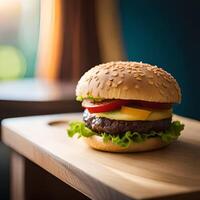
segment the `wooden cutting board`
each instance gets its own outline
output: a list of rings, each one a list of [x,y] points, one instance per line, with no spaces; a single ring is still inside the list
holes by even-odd
[[[108,153],[97,151],[90,148],[80,139],[72,138],[68,138],[66,132],[67,122],[71,120],[81,120],[81,114],[66,114],[62,115],[54,115],[30,117],[8,119],[3,121],[3,142],[21,154],[34,162],[61,180],[93,199],[143,199],[200,199],[200,122],[190,119],[174,115],[174,119],[178,119],[185,124],[185,129],[178,141],[163,149],[151,152],[126,154]]]

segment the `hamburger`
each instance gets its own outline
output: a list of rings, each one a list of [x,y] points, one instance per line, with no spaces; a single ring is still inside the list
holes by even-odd
[[[101,64],[92,68],[83,75],[79,81],[76,90],[77,100],[82,102],[82,106],[84,110],[82,122],[70,122],[68,129],[68,136],[73,137],[76,133],[78,137],[83,137],[88,145],[97,150],[112,152],[136,152],[147,151],[161,148],[169,144],[177,139],[185,126],[178,121],[172,121],[172,106],[176,103],[181,103],[181,93],[179,85],[173,76],[161,68],[140,62],[124,62],[118,61]]]

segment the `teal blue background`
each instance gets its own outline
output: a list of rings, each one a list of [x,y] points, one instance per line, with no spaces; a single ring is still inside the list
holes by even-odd
[[[187,1],[179,0],[174,1],[170,0],[166,1],[158,0],[119,0],[119,7],[121,19],[122,32],[125,50],[129,60],[140,61],[157,65],[162,67],[173,75],[178,81],[182,89],[182,94],[183,98],[181,104],[174,107],[175,113],[193,118],[200,119],[200,108],[199,104],[200,100],[200,88],[199,90],[200,82],[200,68],[199,64],[200,50],[200,1],[194,0]]]

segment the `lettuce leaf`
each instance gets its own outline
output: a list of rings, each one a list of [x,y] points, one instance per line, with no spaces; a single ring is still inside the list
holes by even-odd
[[[120,146],[125,147],[129,146],[129,144],[133,142],[138,143],[143,142],[145,140],[142,135],[143,134],[141,134],[137,132],[130,133],[132,132],[128,131],[127,131],[126,133],[121,136],[122,135],[118,136],[120,135],[115,136],[110,134],[105,133],[101,134],[102,137],[104,142],[108,142],[109,140],[113,141],[111,142]]]
[[[97,134],[97,133],[86,127],[84,122],[71,122],[67,131],[69,137],[73,137],[76,133],[78,136],[78,138],[82,137],[89,137],[93,135],[97,135],[101,136],[104,142],[112,141],[112,143],[113,143],[120,146],[125,147],[129,146],[130,143],[138,143],[143,142],[148,139],[154,137],[160,137],[163,142],[169,143],[174,140],[178,138],[180,136],[180,132],[184,129],[184,125],[182,124],[178,121],[175,121],[171,123],[170,127],[166,130],[162,132],[158,132],[152,131],[149,133],[142,133],[128,131],[125,133],[121,135],[113,135],[106,133]]]
[[[69,125],[68,131],[67,129],[68,135],[69,137],[73,137],[76,134],[78,134],[78,138],[83,137],[81,136],[85,137],[89,137],[95,134],[96,133],[91,130],[92,129],[87,128],[83,122],[71,122]]]
[[[77,96],[76,99],[78,101],[83,101],[85,99],[89,99],[95,102],[99,102],[103,100],[104,99],[100,98],[96,97],[96,98],[90,95],[88,95],[87,98],[85,98],[81,96]]]
[[[77,96],[76,99],[76,101],[83,101],[84,98],[81,96]]]

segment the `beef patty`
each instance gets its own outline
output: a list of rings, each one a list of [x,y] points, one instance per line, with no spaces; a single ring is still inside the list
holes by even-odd
[[[168,129],[171,123],[171,118],[164,119],[160,120],[152,121],[132,121],[118,120],[110,119],[103,117],[97,117],[93,115],[88,112],[84,112],[83,119],[86,124],[87,127],[98,133],[107,133],[115,135],[117,134],[124,133],[128,131],[135,132],[143,133],[147,133],[153,130],[154,131],[162,131]]]

